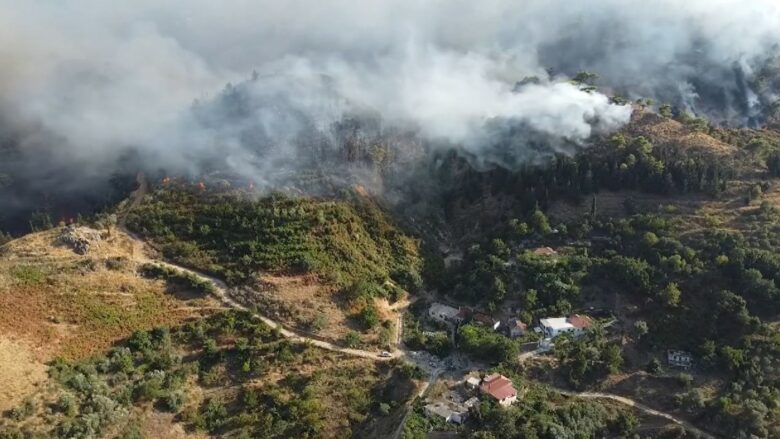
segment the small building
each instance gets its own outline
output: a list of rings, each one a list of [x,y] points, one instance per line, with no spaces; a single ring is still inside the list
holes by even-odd
[[[488,327],[494,330],[498,329],[500,325],[500,321],[493,318],[483,313],[475,313],[472,319],[474,323],[481,326]]]
[[[557,251],[550,247],[538,247],[533,250],[532,253],[537,256],[547,257],[551,256],[555,256],[559,253]]]
[[[453,307],[439,303],[433,303],[430,307],[428,311],[429,316],[433,319],[439,321],[443,323],[456,323],[462,320],[459,316],[459,310]]]
[[[564,333],[573,333],[576,335],[580,335],[593,325],[591,317],[575,314],[567,318],[561,317],[540,319],[540,326],[546,338],[554,338]]]
[[[693,361],[693,357],[691,353],[685,351],[675,350],[667,350],[667,362],[669,366],[674,367],[678,367],[688,369],[692,366]]]
[[[574,314],[568,318],[569,323],[575,328],[575,332],[581,333],[585,331],[591,327],[593,323],[593,319],[591,317],[584,315]]]
[[[559,317],[557,318],[548,318],[540,319],[540,326],[544,335],[549,338],[553,338],[567,332],[574,332],[574,327],[563,317]]]
[[[461,322],[470,319],[473,313],[473,312],[470,308],[466,307],[460,307],[458,311],[457,317],[459,322]]]
[[[517,391],[514,387],[512,381],[508,378],[499,374],[493,374],[484,379],[480,388],[481,393],[490,397],[497,401],[502,406],[506,407],[517,401]]]
[[[518,319],[510,319],[507,324],[508,331],[510,338],[517,338],[522,336],[526,333],[527,329],[527,325]]]
[[[471,376],[464,381],[464,385],[467,389],[471,390],[475,390],[478,389],[481,383],[481,379],[478,377]]]
[[[424,413],[429,417],[433,418],[438,417],[443,419],[447,422],[459,424],[463,423],[466,419],[468,415],[468,409],[460,404],[443,402],[444,401],[436,401],[438,402],[431,403],[424,406]]]

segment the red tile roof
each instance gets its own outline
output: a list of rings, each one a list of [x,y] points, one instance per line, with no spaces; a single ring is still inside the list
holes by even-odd
[[[569,323],[576,328],[581,329],[586,329],[590,327],[593,323],[592,319],[588,316],[578,315],[580,314],[574,314],[568,318]]]
[[[550,247],[540,247],[533,250],[533,254],[540,256],[546,256],[557,255],[557,251]]]
[[[494,319],[486,314],[482,313],[477,313],[473,315],[473,320],[479,323],[489,326],[493,326],[496,322]]]
[[[472,310],[470,308],[466,307],[460,307],[457,316],[461,319],[465,319],[469,318],[472,314]]]
[[[480,388],[483,393],[487,394],[500,401],[512,396],[516,396],[517,392],[513,385],[511,380],[499,374],[494,374],[485,378],[481,387]]]

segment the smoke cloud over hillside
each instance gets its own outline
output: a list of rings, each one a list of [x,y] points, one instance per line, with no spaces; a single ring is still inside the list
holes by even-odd
[[[584,91],[567,80],[582,69],[598,73],[600,90],[633,98],[651,97],[732,125],[752,123],[777,99],[775,83],[764,74],[780,42],[780,11],[771,1],[704,0],[680,1],[598,0],[575,2],[563,0],[408,1],[308,0],[192,0],[109,2],[95,0],[27,1],[0,0],[4,12],[0,17],[0,124],[4,138],[18,149],[11,167],[47,175],[74,166],[81,177],[102,175],[131,152],[139,163],[197,172],[202,164],[219,160],[261,180],[266,172],[294,169],[302,158],[301,143],[328,149],[338,140],[332,128],[347,119],[369,115],[380,124],[379,131],[398,130],[413,133],[430,144],[456,146],[479,162],[510,166],[555,151],[568,151],[595,135],[619,128],[629,120],[630,107],[612,104],[604,93]]]

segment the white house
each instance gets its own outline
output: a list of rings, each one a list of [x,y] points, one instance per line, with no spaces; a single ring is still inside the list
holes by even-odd
[[[591,317],[575,314],[567,318],[563,317],[540,319],[540,327],[547,338],[554,338],[563,333],[571,332],[577,335],[581,334],[592,325],[592,321]]]
[[[560,317],[556,318],[548,318],[540,319],[540,326],[545,336],[549,338],[553,338],[563,333],[568,332],[574,332],[574,326],[570,323],[569,323],[565,317]]]
[[[459,314],[459,310],[453,307],[439,303],[433,303],[430,307],[428,313],[431,318],[438,321],[445,323],[456,323],[461,321]]]

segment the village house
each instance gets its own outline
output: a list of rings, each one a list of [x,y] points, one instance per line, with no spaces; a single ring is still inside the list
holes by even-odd
[[[683,351],[677,350],[667,350],[667,362],[669,366],[674,367],[678,367],[688,369],[692,366],[693,361],[693,357],[691,353]]]
[[[475,313],[472,319],[472,322],[480,326],[488,327],[494,330],[498,329],[500,325],[500,321],[493,318],[483,313]]]
[[[437,321],[444,323],[459,323],[463,319],[459,316],[460,310],[450,306],[439,303],[433,303],[430,307],[428,313],[431,318]]]
[[[557,251],[550,247],[538,247],[532,251],[533,254],[537,256],[547,257],[550,256],[555,256],[558,254]]]
[[[443,418],[445,422],[449,422],[459,424],[463,423],[466,419],[468,415],[468,408],[460,404],[450,402],[438,401],[437,402],[431,403],[424,406],[424,412],[428,417],[433,418],[438,417]]]
[[[461,322],[470,319],[473,313],[473,312],[470,308],[466,307],[460,307],[457,316],[459,322]]]
[[[564,333],[572,333],[576,335],[579,335],[585,332],[594,323],[590,317],[577,314],[575,314],[567,318],[561,317],[540,319],[540,326],[546,338],[554,338]]]
[[[510,338],[518,338],[522,336],[526,333],[527,329],[527,325],[520,320],[516,319],[510,319],[507,323],[508,333]]]
[[[512,381],[508,378],[499,374],[493,374],[484,379],[480,388],[481,393],[490,397],[497,401],[500,405],[505,407],[509,406],[517,400],[517,391],[514,387]]]

